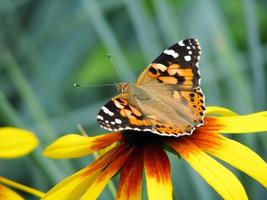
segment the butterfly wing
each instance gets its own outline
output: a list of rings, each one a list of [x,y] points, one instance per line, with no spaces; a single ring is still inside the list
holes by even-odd
[[[97,116],[97,120],[101,127],[108,130],[113,131],[131,130],[140,131],[148,131],[157,134],[167,136],[177,136],[190,134],[191,127],[187,127],[187,129],[179,130],[179,127],[171,126],[168,121],[172,119],[170,118],[165,124],[162,119],[161,121],[157,120],[157,115],[151,116],[147,116],[140,111],[134,104],[129,103],[129,99],[127,94],[119,95],[108,102],[102,107]],[[183,127],[182,125],[186,124],[185,120],[181,119],[184,124],[181,124],[181,127]],[[151,113],[156,110],[151,107],[147,107],[148,109],[152,108],[153,110]],[[161,112],[161,110],[165,108],[157,109]],[[168,113],[167,109],[164,114]],[[157,113],[159,115],[163,113],[161,113]],[[166,116],[170,116],[170,115],[163,115]]]
[[[128,95],[126,94],[120,94],[108,102],[102,107],[97,116],[97,120],[101,127],[108,130],[113,131],[129,130],[146,131],[151,130],[153,126],[146,118],[142,112],[138,110],[138,108],[133,105],[129,103]]]
[[[151,94],[155,94],[148,101],[138,100],[137,104],[144,116],[147,121],[151,121],[157,126],[153,126],[152,131],[161,135],[166,135],[166,134],[174,136],[190,135],[195,128],[203,124],[203,119],[205,108],[203,103],[203,95],[200,89],[195,89],[191,91],[179,91],[175,90],[171,91],[169,88],[164,86],[165,85],[160,86],[160,92],[158,87],[157,87],[153,86],[146,90]]]
[[[196,39],[186,39],[175,44],[171,46],[165,50],[153,61],[151,65],[146,68],[137,80],[136,84],[139,85],[153,84],[156,79],[160,83],[172,85],[176,85],[176,87],[181,89],[190,90],[199,87],[200,83],[200,76],[198,70],[198,65],[201,53],[201,49],[199,44]]]
[[[153,102],[139,102],[139,105],[145,116],[156,115],[161,126],[159,128],[155,127],[159,133],[170,132],[170,129],[175,129],[171,132],[176,132],[176,135],[187,134],[191,134],[195,127],[203,124],[203,119],[205,110],[204,97],[200,87],[200,77],[198,69],[198,65],[201,52],[200,45],[196,39],[188,39],[179,42],[171,46],[153,61],[151,65],[147,67],[137,80],[136,84],[143,88],[147,91],[147,93],[152,95]]]

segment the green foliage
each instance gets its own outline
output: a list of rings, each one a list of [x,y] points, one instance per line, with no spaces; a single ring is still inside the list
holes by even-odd
[[[206,97],[207,105],[218,105],[228,107],[240,113],[245,113],[267,108],[266,91],[267,83],[266,79],[267,31],[266,2],[258,0],[219,1],[211,0],[135,0],[79,0],[75,1],[31,0],[14,0],[12,1],[0,1],[1,28],[0,33],[0,122],[1,126],[16,126],[34,130],[40,139],[42,144],[40,148],[28,158],[12,161],[0,160],[0,174],[44,190],[48,189],[60,179],[87,164],[88,160],[81,159],[73,161],[56,161],[40,157],[43,148],[60,135],[77,130],[77,124],[81,124],[90,134],[94,135],[101,132],[96,123],[95,117],[98,110],[103,103],[116,94],[116,90],[103,87],[73,87],[73,82],[92,85],[119,82],[119,75],[123,81],[133,81],[146,65],[165,48],[175,42],[184,38],[194,37],[199,39],[203,51],[200,63],[203,88]],[[211,199],[218,198],[217,194],[196,174],[191,169],[175,156],[171,158],[172,164],[172,175],[177,199]],[[266,158],[267,138],[263,135],[236,137]],[[265,199],[267,194],[263,187],[249,179],[243,174],[237,173],[252,199]],[[111,195],[106,189],[101,198],[110,199]],[[107,53],[111,53],[114,66],[107,57]],[[14,173],[18,165],[22,173]]]

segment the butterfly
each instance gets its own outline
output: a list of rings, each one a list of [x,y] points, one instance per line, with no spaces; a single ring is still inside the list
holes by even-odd
[[[132,130],[139,131],[147,131],[164,136],[174,136],[178,137],[184,135],[190,135],[196,127],[201,126],[204,122],[205,107],[204,96],[200,87],[200,76],[198,67],[201,51],[199,43],[196,39],[185,39],[176,43],[163,51],[149,66],[145,68],[135,83],[117,83],[119,94],[113,98],[102,107],[97,116],[97,120],[101,127],[107,130],[114,131]]]

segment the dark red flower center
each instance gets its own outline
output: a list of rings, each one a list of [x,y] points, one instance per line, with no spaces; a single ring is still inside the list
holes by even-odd
[[[122,133],[124,140],[125,143],[131,146],[137,147],[141,147],[145,145],[152,144],[157,144],[161,145],[162,143],[162,139],[166,137],[155,134],[148,131],[140,131],[128,130],[124,130],[126,131],[122,131]]]

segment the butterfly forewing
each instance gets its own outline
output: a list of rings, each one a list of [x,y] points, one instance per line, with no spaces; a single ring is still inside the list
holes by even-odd
[[[199,43],[196,39],[188,39],[179,42],[171,46],[165,50],[155,59],[152,63],[139,77],[136,84],[142,85],[149,84],[152,79],[157,79],[161,83],[176,85],[182,89],[190,89],[198,87],[200,83],[200,76],[198,70],[198,64],[200,57],[201,51]]]
[[[134,105],[129,104],[129,102],[128,95],[117,95],[119,96],[115,97],[103,106],[99,112],[97,116],[97,120],[101,127],[102,127],[108,130],[118,131],[125,130],[131,130],[131,129],[139,131],[148,131],[152,129],[152,127],[146,119],[142,112],[137,109]]]

